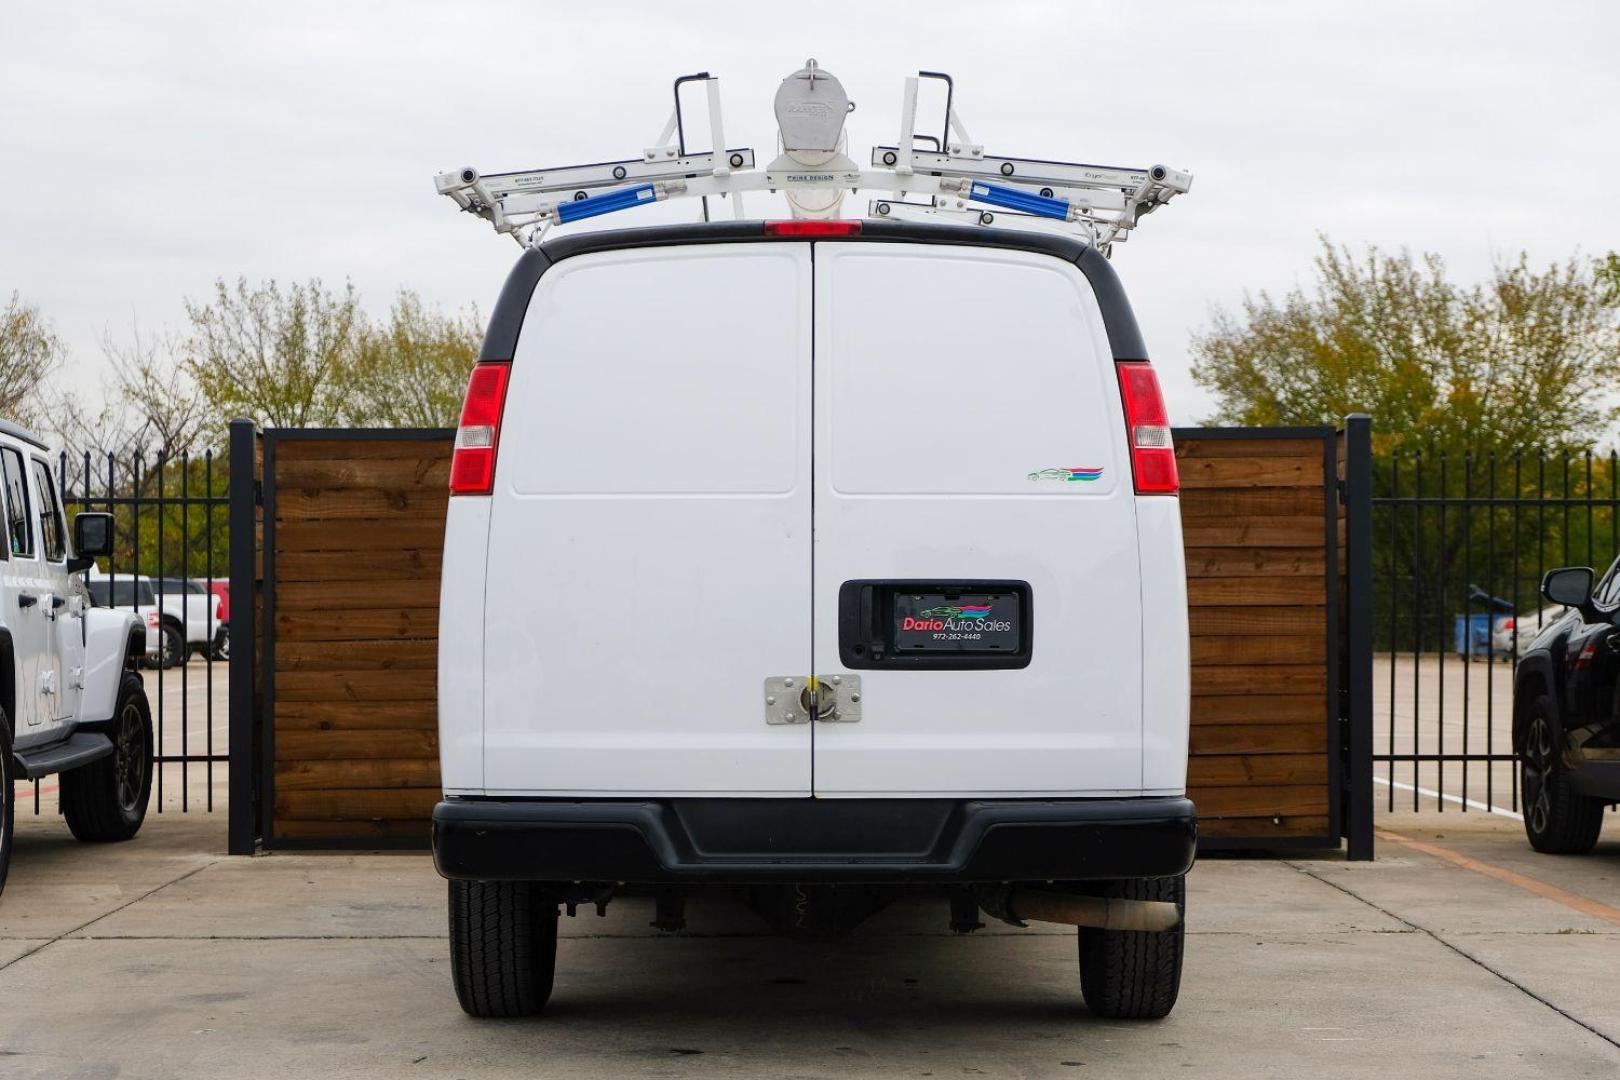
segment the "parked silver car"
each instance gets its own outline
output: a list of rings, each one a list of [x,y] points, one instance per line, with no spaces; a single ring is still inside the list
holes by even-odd
[[[1492,651],[1497,658],[1508,659],[1524,652],[1539,633],[1565,615],[1569,609],[1562,605],[1550,605],[1521,616],[1512,615],[1498,616],[1492,623]],[[1517,645],[1515,649],[1515,632],[1517,636]]]

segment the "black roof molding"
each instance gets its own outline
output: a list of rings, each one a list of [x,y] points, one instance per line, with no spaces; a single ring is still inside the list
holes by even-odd
[[[1046,254],[1076,264],[1092,286],[1102,314],[1114,360],[1143,360],[1149,357],[1124,288],[1110,262],[1094,248],[1074,238],[1058,235],[980,227],[863,220],[860,233],[854,236],[805,238],[817,243],[896,242],[995,248]],[[481,353],[480,360],[509,360],[514,357],[518,338],[532,294],[542,275],[556,262],[579,255],[616,250],[716,243],[784,242],[784,238],[766,235],[759,221],[730,221],[589,232],[557,238],[523,254],[511,271],[494,309]]]
[[[493,310],[479,357],[480,361],[508,361],[514,358],[517,341],[533,292],[541,277],[552,264],[552,259],[544,249],[529,249],[524,252],[508,276]]]
[[[1111,262],[1093,247],[1085,246],[1076,260],[1080,269],[1091,285],[1102,313],[1113,357],[1116,361],[1149,360],[1149,355],[1124,287]]]

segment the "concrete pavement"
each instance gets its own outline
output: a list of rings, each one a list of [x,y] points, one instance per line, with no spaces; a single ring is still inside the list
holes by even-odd
[[[964,939],[949,935],[940,903],[895,905],[843,941],[801,943],[767,937],[752,914],[721,901],[693,906],[691,930],[671,937],[648,928],[649,901],[615,903],[607,918],[565,919],[552,1012],[534,1022],[477,1022],[459,1013],[449,984],[442,884],[423,855],[277,855],[243,860],[222,856],[224,819],[163,817],[129,845],[79,847],[53,819],[20,822],[11,881],[0,905],[0,1074],[7,1077],[792,1076],[1427,1077],[1614,1076],[1620,1069],[1620,909],[1620,829],[1589,859],[1554,859],[1530,854],[1515,823],[1488,815],[1381,818],[1381,828],[1509,875],[1500,878],[1385,837],[1375,864],[1346,864],[1340,856],[1203,860],[1190,876],[1189,945],[1181,1003],[1161,1024],[1104,1023],[1088,1015],[1078,994],[1073,931],[996,928]]]

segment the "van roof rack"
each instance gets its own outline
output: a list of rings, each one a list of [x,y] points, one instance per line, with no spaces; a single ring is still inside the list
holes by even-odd
[[[725,148],[718,78],[702,71],[673,80],[674,109],[653,144],[636,158],[485,175],[470,166],[435,176],[436,190],[528,248],[537,246],[552,227],[674,198],[700,198],[708,221],[711,196],[730,200],[735,218],[745,220],[744,193],[763,191],[783,193],[796,219],[839,218],[844,191],[890,192],[869,202],[869,216],[888,219],[956,219],[968,224],[1061,232],[1079,236],[1108,255],[1114,243],[1123,242],[1143,216],[1191,189],[1192,173],[1163,166],[1129,167],[989,155],[970,137],[955,107],[954,81],[946,73],[923,71],[905,80],[899,137],[894,145],[874,147],[865,169],[848,158],[844,119],[855,108],[836,77],[811,60],[784,79],[775,97],[779,154],[759,173],[752,148]],[[699,83],[705,88],[712,150],[688,149],[681,89]],[[918,87],[921,80],[941,81],[945,89],[944,123],[938,136],[917,132]]]

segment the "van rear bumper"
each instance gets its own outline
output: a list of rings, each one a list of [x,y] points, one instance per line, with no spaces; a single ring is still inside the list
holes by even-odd
[[[1184,873],[1193,863],[1197,829],[1194,805],[1181,796],[1063,800],[725,799],[542,800],[538,799],[452,798],[438,803],[433,816],[433,851],[438,872],[451,879],[619,882],[629,883],[807,881],[880,882],[983,882],[1163,877]]]

